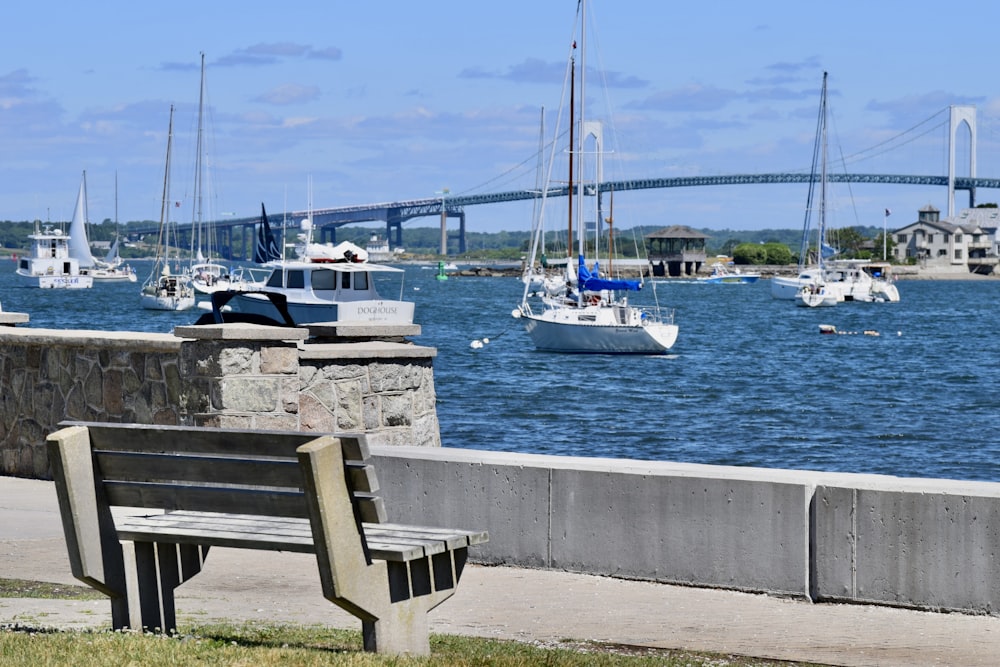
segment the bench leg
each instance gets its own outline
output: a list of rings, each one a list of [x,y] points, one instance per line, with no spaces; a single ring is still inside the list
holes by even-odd
[[[381,654],[425,656],[430,654],[428,621],[428,606],[415,600],[409,602],[389,605],[380,618],[374,621],[362,620],[364,650]]]
[[[126,587],[128,598],[128,622],[124,626],[114,619],[115,629],[126,627],[149,632],[170,633],[176,631],[176,618],[174,589],[200,572],[209,548],[205,546],[163,543],[121,542],[125,559]]]

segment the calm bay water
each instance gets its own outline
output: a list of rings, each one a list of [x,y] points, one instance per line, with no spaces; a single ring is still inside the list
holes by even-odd
[[[460,278],[437,281],[433,270],[409,266],[402,286],[403,296],[416,302],[416,317],[424,332],[415,342],[439,349],[434,363],[442,441],[445,446],[538,453],[1000,481],[1000,415],[993,394],[1000,356],[991,339],[1000,324],[1000,281],[904,281],[899,284],[902,301],[896,304],[843,304],[835,308],[806,309],[771,299],[767,280],[753,285],[708,285],[675,281],[650,285],[632,301],[674,306],[681,335],[671,355],[652,357],[573,356],[536,352],[511,311],[520,300],[521,282],[512,278]],[[137,284],[106,284],[87,290],[39,290],[15,286],[13,261],[0,272],[0,302],[5,310],[29,313],[31,327],[170,332],[175,325],[192,323],[200,312],[162,313],[140,308]],[[831,324],[859,335],[820,335],[818,324]],[[398,279],[379,285],[384,297],[399,295]],[[490,338],[482,349],[470,348],[471,340]],[[879,337],[860,335],[865,329],[881,332]],[[141,282],[149,267],[137,264]]]

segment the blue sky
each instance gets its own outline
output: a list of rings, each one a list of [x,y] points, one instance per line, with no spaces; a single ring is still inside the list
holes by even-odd
[[[310,185],[314,208],[431,197],[445,188],[455,194],[507,191],[535,186],[540,110],[545,106],[553,129],[576,11],[573,0],[275,3],[271,1],[67,4],[42,1],[8,6],[0,67],[0,220],[69,220],[82,172],[87,172],[91,221],[115,217],[115,173],[120,221],[159,219],[169,105],[176,105],[171,199],[182,202],[176,219],[190,221],[200,51],[207,62],[206,217],[254,216],[263,200],[270,212],[307,209]],[[853,155],[898,135],[954,104],[975,104],[978,110],[978,175],[1000,177],[994,116],[999,115],[995,48],[976,26],[994,25],[1000,11],[985,3],[974,12],[948,12],[942,4],[843,1],[835,8],[793,1],[672,3],[659,0],[592,1],[589,68],[602,71],[610,104],[592,114],[613,123],[617,139],[607,179],[805,170],[810,164],[822,71],[830,71],[831,154]],[[657,190],[616,195],[616,221],[620,226],[686,224],[701,228],[800,228],[806,197],[805,185],[770,185]],[[831,223],[881,225],[883,209],[893,209],[890,226],[908,224],[928,202],[947,212],[945,188],[855,185],[831,196]],[[941,128],[845,168],[859,173],[946,174],[946,132]],[[521,203],[467,208],[469,230],[529,230],[532,206]],[[982,190],[978,201],[998,201],[1000,193]],[[596,76],[589,77],[590,92],[597,98]],[[947,118],[940,114],[922,128],[930,128]],[[430,217],[408,225],[434,226]],[[958,160],[968,163],[967,140]]]

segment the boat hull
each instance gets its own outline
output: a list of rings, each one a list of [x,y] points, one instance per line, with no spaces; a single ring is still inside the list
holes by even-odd
[[[814,274],[806,274],[804,273],[794,278],[778,276],[774,277],[771,281],[771,296],[776,299],[787,300],[796,300],[803,287],[815,284],[819,281],[819,277]]]
[[[759,275],[728,275],[724,276],[712,276],[698,279],[701,281],[710,284],[748,284],[755,283],[759,279]]]
[[[605,319],[585,309],[548,309],[539,315],[524,314],[526,331],[539,351],[589,354],[663,354],[669,351],[677,340],[678,328],[675,324],[655,321],[621,324],[599,320]]]
[[[90,277],[93,281],[98,283],[117,282],[137,282],[137,276],[134,271],[119,269],[92,269],[86,271],[86,275]]]
[[[84,289],[92,287],[93,281],[91,277],[83,275],[65,275],[49,274],[35,275],[16,271],[20,281],[24,286],[46,289]]]
[[[414,302],[382,300],[308,302],[294,301],[290,299],[287,303],[288,313],[296,324],[340,322],[379,324],[413,324]],[[231,300],[232,307],[241,313],[270,318],[280,322],[282,318],[277,309],[265,295],[257,293],[236,293]]]

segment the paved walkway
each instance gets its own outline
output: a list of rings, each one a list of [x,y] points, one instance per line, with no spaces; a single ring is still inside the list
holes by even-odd
[[[775,659],[850,666],[1000,665],[1000,618],[923,612],[870,606],[819,604],[725,591],[664,585],[566,573],[515,568],[470,566],[455,596],[431,614],[431,632],[555,643],[565,639],[595,640],[629,645],[711,651]],[[322,598],[314,559],[307,555],[213,549],[204,571],[177,591],[178,623],[199,624],[215,620],[316,624],[359,629],[359,622]],[[78,584],[70,574],[53,483],[0,476],[0,577]],[[110,606],[106,601],[0,599],[0,623],[18,623],[46,627],[110,627]]]

